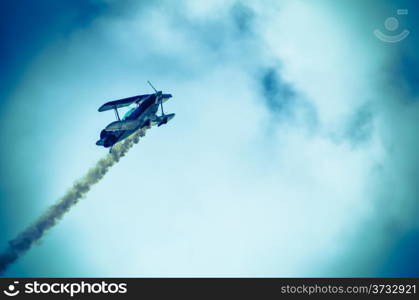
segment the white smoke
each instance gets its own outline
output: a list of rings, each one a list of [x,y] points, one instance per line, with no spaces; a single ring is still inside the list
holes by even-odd
[[[111,167],[119,161],[128,151],[134,144],[138,143],[140,137],[145,135],[145,129],[140,129],[127,139],[113,147],[112,152],[108,154],[97,162],[95,166],[88,171],[86,175],[74,183],[74,184],[58,202],[48,208],[48,210],[31,225],[23,231],[15,238],[9,242],[9,246],[4,253],[0,254],[0,275],[4,272],[9,265],[16,261],[19,257],[25,253],[38,241],[54,226],[61,220],[63,216],[87,194],[92,186],[100,181],[104,177]]]

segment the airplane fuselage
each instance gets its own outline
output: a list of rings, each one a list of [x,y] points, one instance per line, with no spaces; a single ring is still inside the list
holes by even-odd
[[[98,145],[103,146],[106,148],[111,147],[115,144],[123,140],[141,128],[149,127],[158,123],[161,117],[157,116],[157,112],[160,104],[160,101],[164,102],[168,100],[171,96],[170,94],[165,94],[161,95],[160,100],[155,94],[151,94],[145,99],[144,99],[132,113],[123,120],[138,120],[138,125],[135,129],[125,130],[107,131],[106,129],[102,130],[100,134],[100,139],[95,143]],[[170,114],[171,119],[175,114]],[[167,123],[167,117],[166,120]]]

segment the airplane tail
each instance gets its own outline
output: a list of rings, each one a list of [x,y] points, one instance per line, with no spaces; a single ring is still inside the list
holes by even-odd
[[[173,113],[171,114],[166,114],[163,116],[159,117],[160,121],[159,119],[157,126],[158,125],[159,128],[161,126],[168,123],[168,121],[170,121],[173,117],[174,119],[175,114]]]

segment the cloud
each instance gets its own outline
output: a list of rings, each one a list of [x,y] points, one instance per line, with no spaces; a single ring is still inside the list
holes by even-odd
[[[269,109],[274,113],[280,113],[290,109],[290,106],[292,106],[292,99],[295,98],[295,94],[291,87],[283,82],[279,76],[278,72],[274,68],[270,68],[265,71],[262,76],[261,80],[263,91],[264,98]]]

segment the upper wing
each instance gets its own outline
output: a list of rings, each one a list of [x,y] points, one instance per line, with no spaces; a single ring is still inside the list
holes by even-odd
[[[100,112],[106,111],[112,109],[128,106],[133,103],[135,102],[139,103],[153,94],[146,94],[144,95],[139,95],[131,97],[121,99],[108,102],[102,105],[98,110]]]

